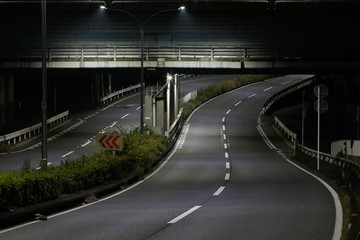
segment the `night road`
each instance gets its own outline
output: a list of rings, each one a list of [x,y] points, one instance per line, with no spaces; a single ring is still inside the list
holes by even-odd
[[[87,239],[224,239],[311,239],[322,240],[337,239],[341,227],[335,223],[338,215],[333,196],[326,186],[313,177],[286,161],[281,153],[281,140],[264,124],[258,125],[258,118],[264,103],[277,92],[310,77],[306,75],[290,75],[248,85],[220,96],[208,102],[198,109],[185,124],[181,135],[174,149],[162,163],[157,170],[140,182],[120,192],[92,203],[64,212],[49,216],[47,221],[32,222],[0,232],[0,239]],[[109,125],[129,113],[125,118],[135,126],[138,121],[137,98],[133,97],[125,100],[128,108],[120,107],[116,115],[103,115],[99,113],[91,118],[86,123],[96,119]],[[76,144],[86,143],[91,134],[82,136],[81,130],[85,123],[76,128],[77,135],[84,140]],[[267,140],[268,136],[277,149],[270,149]],[[258,133],[260,128],[266,135]],[[55,152],[60,156],[65,153]],[[71,144],[64,140],[63,144]]]

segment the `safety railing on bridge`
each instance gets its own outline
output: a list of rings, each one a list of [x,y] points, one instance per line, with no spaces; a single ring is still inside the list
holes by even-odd
[[[157,59],[161,58],[180,61],[193,60],[211,61],[222,60],[222,59],[235,61],[252,60],[271,60],[277,58],[277,54],[279,51],[271,46],[262,45],[258,46],[184,46],[162,47],[154,47],[144,46],[144,57],[147,60]],[[57,46],[49,46],[47,50],[47,56],[49,61],[99,61],[101,60],[106,61],[139,60],[141,55],[140,48],[139,46],[85,46],[79,47]],[[34,48],[28,48],[18,49],[17,55],[12,57],[16,59],[35,60],[42,58],[41,48],[32,47]]]

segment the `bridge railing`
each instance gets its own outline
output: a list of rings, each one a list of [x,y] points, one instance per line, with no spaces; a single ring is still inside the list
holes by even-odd
[[[1,136],[0,137],[0,143],[5,143],[9,145],[14,144],[16,144],[20,142],[28,139],[41,133],[42,126],[42,122],[34,125],[17,131],[12,133]],[[65,112],[59,114],[48,119],[47,122],[49,128],[51,128],[55,126],[68,120],[69,116],[69,111],[65,111]]]
[[[162,58],[180,61],[185,60],[201,60],[214,61],[222,59],[241,61],[246,60],[259,60],[268,59],[266,60],[277,58],[278,50],[271,46],[263,45],[257,46],[184,46],[162,47],[156,47],[144,46],[144,57],[148,60]],[[139,60],[141,55],[140,48],[139,46],[85,46],[80,47],[58,46],[49,46],[47,50],[47,56],[49,61],[96,61],[101,60],[110,61],[133,60]],[[12,56],[11,59],[22,60],[37,60],[42,58],[41,48],[32,47],[34,48],[21,48],[17,50],[16,56]]]

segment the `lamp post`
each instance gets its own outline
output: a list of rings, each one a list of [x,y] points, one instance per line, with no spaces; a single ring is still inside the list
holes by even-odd
[[[144,79],[144,73],[143,58],[144,52],[143,54],[144,48],[144,31],[146,23],[152,18],[157,15],[166,12],[184,10],[185,8],[186,7],[182,6],[176,9],[167,9],[159,11],[154,13],[143,21],[132,13],[124,10],[119,9],[109,8],[106,6],[102,6],[99,8],[105,9],[109,9],[112,11],[116,11],[124,13],[131,16],[139,25],[140,37],[141,59],[141,63],[140,67],[141,69],[141,73],[140,77],[141,77],[140,83],[141,87],[140,89],[141,93],[141,98],[140,102],[141,106],[140,107],[141,111],[140,116],[140,130],[142,136],[144,132]]]
[[[47,171],[47,76],[46,61],[47,63],[46,54],[46,0],[42,0],[42,9],[41,13],[42,23],[42,74],[42,105],[41,103],[42,111],[42,154],[41,158],[40,165],[42,171]]]

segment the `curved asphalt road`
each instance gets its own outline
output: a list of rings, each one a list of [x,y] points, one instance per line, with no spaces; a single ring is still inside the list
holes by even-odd
[[[136,94],[125,98],[97,111],[90,111],[76,114],[70,124],[60,129],[49,134],[48,143],[48,165],[58,165],[67,159],[73,159],[82,155],[88,155],[94,152],[96,148],[96,134],[103,132],[109,133],[118,130],[116,126],[120,126],[128,130],[139,126],[139,118],[140,110],[139,101],[140,95]],[[31,168],[38,168],[41,157],[41,140],[37,139],[22,147],[13,151],[8,154],[0,154],[0,172],[18,171],[22,169],[24,160],[27,159],[31,161]],[[181,79],[181,94],[182,96],[193,90],[203,88],[220,82],[226,79],[231,79],[237,76],[233,75],[220,75],[216,76],[200,76]]]
[[[262,106],[269,97],[283,88],[308,76],[286,76],[247,86],[219,97],[207,103],[195,113],[185,126],[176,149],[157,172],[150,176],[146,180],[112,196],[67,212],[51,216],[47,221],[33,222],[0,232],[0,239],[176,239],[310,239],[333,239],[335,220],[335,210],[333,196],[320,182],[287,162],[275,151],[267,146],[257,130],[257,119]]]

